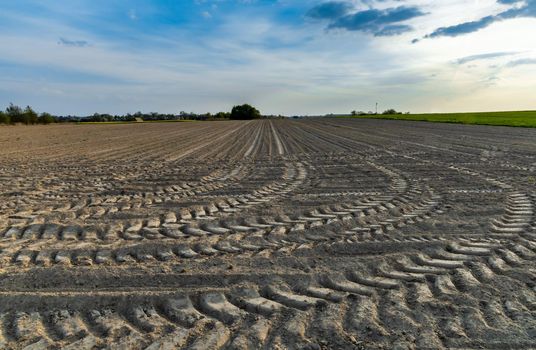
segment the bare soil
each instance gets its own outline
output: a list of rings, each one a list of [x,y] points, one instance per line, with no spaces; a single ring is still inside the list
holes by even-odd
[[[106,125],[0,126],[0,349],[278,349],[515,349],[536,348],[536,130],[530,129],[375,120],[321,119],[300,121],[272,120],[261,121]]]

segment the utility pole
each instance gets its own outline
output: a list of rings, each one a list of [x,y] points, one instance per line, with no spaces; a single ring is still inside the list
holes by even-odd
[[[376,102],[375,114],[377,115],[378,113],[378,102]]]

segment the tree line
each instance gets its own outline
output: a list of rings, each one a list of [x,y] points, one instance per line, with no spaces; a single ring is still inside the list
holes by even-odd
[[[153,112],[149,113],[138,112],[133,114],[118,115],[114,115],[103,113],[95,113],[89,116],[55,116],[48,113],[36,113],[29,105],[24,109],[12,103],[3,111],[0,110],[0,124],[24,124],[28,125],[37,124],[47,124],[61,122],[123,122],[148,121],[196,120],[198,121],[215,120],[246,120],[263,118],[259,111],[254,107],[248,104],[234,106],[231,112],[205,113],[198,114],[193,112],[188,113],[183,111],[177,114],[166,114]]]
[[[378,114],[371,111],[367,112],[361,111],[357,111],[355,110],[351,112],[352,117],[353,116],[360,116],[373,115]],[[388,109],[381,113],[383,115],[387,115],[404,114],[401,112],[397,111],[394,109]],[[406,112],[405,114],[410,114],[410,112]]]
[[[20,123],[28,125],[33,124],[48,124],[58,122],[57,117],[45,112],[40,114],[36,112],[29,106],[23,109],[22,108],[11,103],[4,112],[0,110],[0,124],[15,124]]]
[[[146,121],[173,120],[196,120],[200,121],[213,120],[242,120],[259,119],[263,117],[256,108],[248,104],[234,106],[230,112],[206,113],[199,114],[192,112],[189,113],[182,110],[179,114],[165,114],[153,112],[147,113],[138,112],[133,114],[119,115],[102,114],[96,113],[91,116],[80,118],[80,122],[94,122],[133,121],[141,120]]]

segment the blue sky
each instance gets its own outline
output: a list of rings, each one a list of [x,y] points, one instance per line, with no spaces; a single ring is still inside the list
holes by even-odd
[[[402,111],[429,112],[536,109],[536,0],[427,0],[180,0],[49,0],[0,0],[0,105],[5,106],[11,102],[58,114],[86,115],[96,112],[123,113],[141,111],[176,112],[182,111],[209,112],[228,110],[235,104],[249,102],[268,114],[302,114],[347,113],[352,110],[371,110],[378,101],[381,109],[394,108]]]

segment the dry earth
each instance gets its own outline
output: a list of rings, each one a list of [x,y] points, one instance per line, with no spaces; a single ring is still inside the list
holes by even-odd
[[[213,122],[118,125],[68,125],[0,128],[1,163],[0,240],[0,349],[259,349],[357,349],[536,348],[536,187],[536,130],[391,121],[321,119],[304,121]]]

